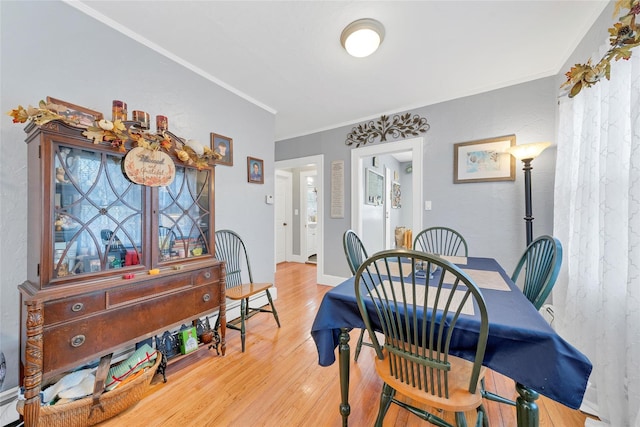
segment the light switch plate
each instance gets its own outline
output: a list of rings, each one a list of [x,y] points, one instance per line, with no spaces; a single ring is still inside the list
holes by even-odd
[[[274,199],[273,195],[266,195],[265,198],[265,203],[268,204],[274,204]]]

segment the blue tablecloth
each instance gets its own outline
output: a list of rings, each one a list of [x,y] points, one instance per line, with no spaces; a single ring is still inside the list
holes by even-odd
[[[486,302],[489,316],[489,335],[484,365],[543,395],[574,409],[580,407],[592,366],[588,359],[553,330],[531,304],[494,259],[484,258],[468,258],[467,265],[459,265],[463,269],[498,271],[509,285],[512,291],[481,289]],[[340,328],[365,328],[357,306],[354,290],[354,279],[350,278],[325,294],[313,324],[311,334],[316,344],[321,366],[328,366],[336,362],[335,350],[339,342]],[[479,328],[471,315],[462,323],[462,333],[475,334]],[[472,358],[461,339],[457,347],[452,347],[452,353],[461,357]]]

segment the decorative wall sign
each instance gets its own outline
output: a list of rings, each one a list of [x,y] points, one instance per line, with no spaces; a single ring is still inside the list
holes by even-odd
[[[153,187],[156,186],[167,186],[173,182],[175,175],[175,165],[172,159],[164,152],[157,150],[151,150],[140,147],[137,147],[130,150],[126,156],[124,162],[124,170],[128,178],[134,183]]]
[[[331,162],[331,218],[344,218],[344,160],[336,160]]]
[[[396,115],[390,120],[388,116],[383,115],[376,121],[371,121],[353,127],[346,140],[346,145],[356,144],[356,148],[367,143],[375,142],[375,139],[380,138],[380,141],[386,141],[389,134],[393,138],[418,136],[421,133],[425,133],[430,127],[426,118],[421,117],[417,114],[412,116],[409,112],[401,115]]]

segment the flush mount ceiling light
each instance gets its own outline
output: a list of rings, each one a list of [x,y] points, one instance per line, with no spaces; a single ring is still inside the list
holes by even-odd
[[[384,39],[385,30],[382,24],[376,20],[367,18],[354,21],[347,26],[343,31],[341,35],[341,44],[350,55],[361,58],[368,56],[375,52]]]

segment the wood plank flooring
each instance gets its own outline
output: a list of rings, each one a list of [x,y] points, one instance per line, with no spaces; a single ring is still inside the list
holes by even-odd
[[[258,314],[247,322],[246,353],[241,353],[239,331],[227,330],[227,346],[226,357],[217,356],[214,351],[201,351],[169,367],[166,384],[157,374],[146,397],[130,409],[103,423],[100,427],[131,426],[167,427],[216,426],[320,426],[337,427],[341,425],[339,410],[340,394],[337,362],[329,367],[319,367],[315,345],[310,335],[311,326],[323,295],[332,288],[316,284],[316,265],[284,263],[278,266],[276,276],[278,295],[276,303],[282,327],[278,329],[272,316],[267,313]],[[372,426],[377,414],[381,384],[373,368],[373,351],[368,347],[364,347],[357,363],[352,362],[351,369],[350,396],[351,414],[348,421],[351,426]],[[541,427],[576,427],[584,425],[585,415],[541,396],[539,402]],[[515,407],[486,402],[490,425],[494,427],[512,427],[516,425]],[[384,426],[424,426],[429,424],[393,404],[385,419]],[[507,396],[515,395],[513,380],[491,372],[486,380],[487,388]],[[353,330],[351,335],[352,355],[359,331]],[[475,413],[469,413],[468,423],[475,422]],[[452,414],[443,414],[447,420],[453,421]]]

